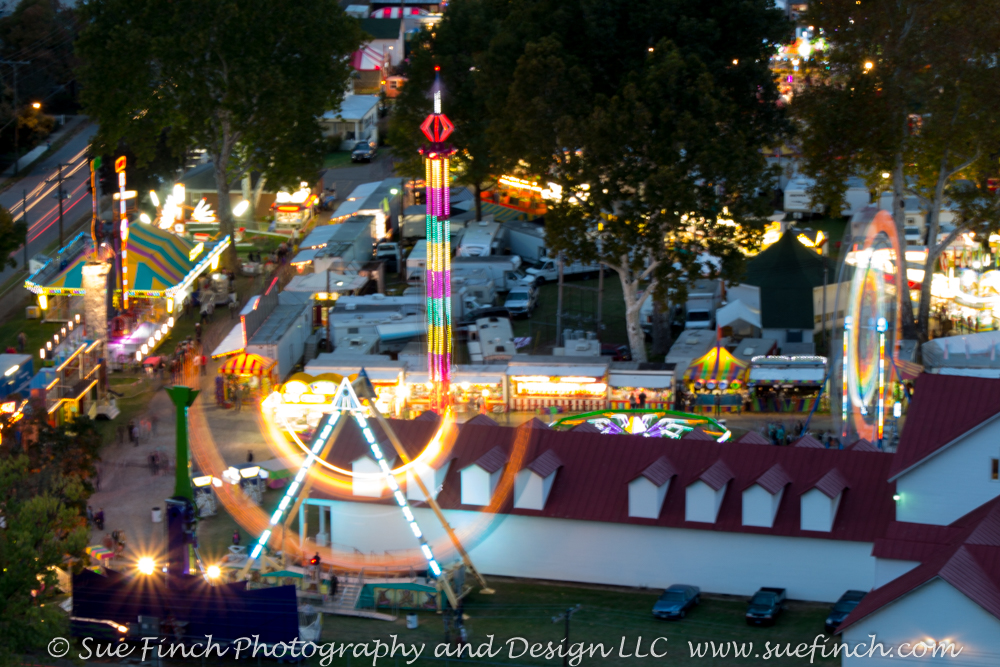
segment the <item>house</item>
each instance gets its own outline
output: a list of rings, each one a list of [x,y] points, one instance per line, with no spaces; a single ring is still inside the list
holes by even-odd
[[[381,60],[377,63],[382,70],[386,64],[394,68],[404,59],[405,53],[403,22],[398,18],[369,18],[360,20],[361,30],[372,38],[364,44],[363,50],[370,51],[380,54]],[[356,64],[354,69],[363,69]]]
[[[340,150],[352,150],[358,141],[366,140],[371,142],[378,143],[378,105],[379,99],[377,95],[361,95],[351,94],[344,97],[339,110],[325,112],[320,119],[323,135],[328,138],[337,137],[341,138]]]
[[[916,379],[913,398],[898,449],[889,468],[889,484],[896,484],[896,519],[888,524],[884,536],[876,540],[872,554],[876,560],[875,588],[838,628],[848,645],[872,641],[867,637],[874,632],[885,646],[920,645],[919,651],[941,650],[952,644],[961,649],[962,665],[997,665],[996,637],[1000,635],[1000,379],[924,374]],[[866,659],[865,664],[890,664],[889,659]]]
[[[780,348],[789,343],[812,343],[814,331],[819,329],[817,315],[821,320],[822,313],[814,312],[814,289],[822,292],[824,284],[835,283],[837,279],[837,268],[831,260],[805,247],[798,239],[795,230],[789,230],[775,243],[747,262],[744,284],[756,286],[760,289],[760,314],[762,337],[776,339]]]
[[[785,586],[792,598],[832,601],[849,588],[869,588],[876,572],[873,545],[894,518],[893,487],[887,480],[893,454],[721,443],[710,440],[676,440],[576,431],[554,431],[536,419],[516,429],[482,421],[458,425],[453,445],[434,459],[422,462],[447,521],[462,535],[474,529],[480,537],[466,543],[476,567],[486,574],[630,586],[662,587],[686,580],[712,592],[747,596],[762,585]],[[317,490],[303,502],[329,516],[330,540],[368,552],[404,553],[417,547],[387,485],[366,480],[350,492],[333,495]],[[361,471],[374,469],[370,446],[353,420],[347,420],[332,448],[329,461],[339,467]],[[441,426],[436,418],[391,422],[403,449],[414,459]],[[411,508],[429,542],[439,544],[448,539],[430,508],[415,503]],[[383,431],[369,421],[376,442],[385,453],[396,451]],[[414,498],[408,482],[403,492]]]

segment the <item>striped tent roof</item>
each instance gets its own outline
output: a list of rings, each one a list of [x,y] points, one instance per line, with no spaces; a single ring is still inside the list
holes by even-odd
[[[46,291],[67,290],[82,290],[82,271],[83,267],[92,257],[92,253],[84,253],[78,257],[55,277],[55,278],[44,286]]]
[[[127,260],[129,287],[129,292],[162,292],[181,283],[184,278],[195,266],[195,262],[190,259],[190,253],[193,247],[189,242],[171,232],[143,223],[134,223],[129,226],[127,245]]]
[[[529,216],[524,212],[514,208],[490,202],[483,201],[481,205],[481,210],[483,215],[493,215],[496,222],[502,222],[514,220],[527,220]]]
[[[243,353],[231,358],[219,368],[219,374],[252,375],[260,375],[265,373],[275,365],[276,361],[272,359],[258,355]]]
[[[718,345],[711,349],[704,355],[691,363],[684,375],[684,380],[693,381],[701,380],[707,382],[711,381],[718,382],[725,381],[729,384],[735,380],[744,380],[750,364],[735,358],[724,346]]]

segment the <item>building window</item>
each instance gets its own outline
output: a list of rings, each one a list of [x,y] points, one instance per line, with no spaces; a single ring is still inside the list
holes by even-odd
[[[994,458],[991,461],[991,479],[994,481],[1000,481],[1000,459]]]
[[[786,343],[799,343],[803,342],[803,334],[801,330],[788,330],[786,336]]]

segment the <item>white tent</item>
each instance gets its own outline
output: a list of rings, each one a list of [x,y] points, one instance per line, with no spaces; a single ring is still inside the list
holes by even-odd
[[[741,323],[759,329],[761,328],[760,310],[749,306],[741,300],[736,300],[729,303],[718,310],[716,315],[717,323],[719,327],[731,326],[738,327]]]
[[[937,338],[922,345],[922,357],[924,366],[932,372],[948,368],[967,368],[1000,369],[1000,332],[993,331],[980,333]]]

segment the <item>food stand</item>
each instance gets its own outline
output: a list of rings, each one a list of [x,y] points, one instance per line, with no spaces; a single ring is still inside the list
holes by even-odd
[[[599,357],[573,357],[514,355],[506,369],[510,410],[536,410],[543,409],[555,412],[568,411],[591,411],[604,409],[607,402],[607,388],[608,364]]]
[[[759,356],[753,358],[750,366],[748,384],[750,389],[751,407],[754,411],[767,412],[810,412],[819,398],[826,378],[827,358],[819,356]]]
[[[683,375],[683,382],[688,392],[694,396],[694,404],[689,407],[689,412],[711,413],[718,408],[720,412],[740,412],[743,402],[743,392],[749,365],[733,356],[728,350],[719,343],[705,354],[692,362]]]
[[[272,207],[275,217],[275,231],[286,229],[291,230],[297,230],[301,228],[313,217],[318,198],[311,190],[308,183],[301,181],[299,189],[292,193],[283,190],[276,193],[275,201]]]
[[[507,401],[504,367],[495,365],[454,365],[452,369],[451,389],[455,410],[470,413],[476,412],[476,401],[481,399],[486,413],[502,413],[506,411]]]
[[[335,352],[322,354],[307,364],[305,368],[306,373],[314,376],[325,373],[331,373],[345,377],[356,376],[363,368],[374,388],[377,397],[376,405],[383,414],[397,417],[401,415],[407,396],[407,388],[405,382],[405,362],[395,361],[384,355],[369,355],[345,353],[339,354]]]
[[[613,410],[629,409],[638,405],[632,405],[631,401],[638,398],[641,394],[645,394],[645,407],[649,409],[662,410],[672,408],[675,363],[611,362],[609,374],[609,408]]]
[[[225,402],[232,402],[235,390],[239,387],[243,393],[244,401],[249,397],[258,402],[271,393],[273,387],[277,385],[278,379],[276,369],[278,364],[275,360],[253,354],[242,353],[228,359],[225,363],[220,366],[218,372],[223,381],[223,398]]]

